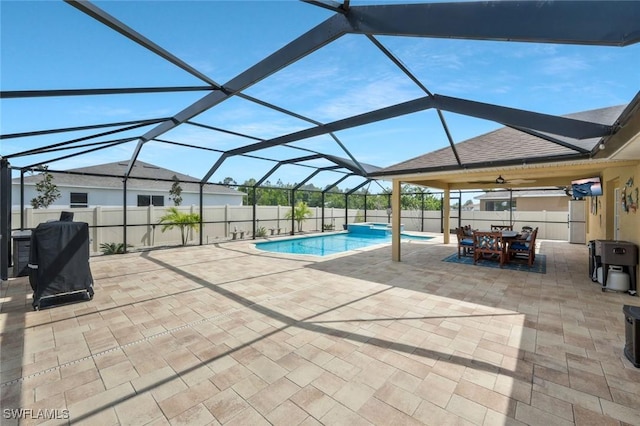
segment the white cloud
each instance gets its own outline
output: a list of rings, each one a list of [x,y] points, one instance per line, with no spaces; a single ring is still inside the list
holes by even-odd
[[[540,61],[540,71],[544,74],[559,77],[571,78],[575,73],[584,71],[590,69],[591,67],[585,59],[579,56],[555,56],[555,57],[544,59]]]

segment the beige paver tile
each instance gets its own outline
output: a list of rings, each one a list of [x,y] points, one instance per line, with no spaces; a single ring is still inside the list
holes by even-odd
[[[267,420],[274,425],[279,426],[299,425],[301,423],[309,417],[308,413],[289,400],[287,400],[266,415]]]
[[[504,415],[504,414],[488,409],[483,423],[484,426],[491,426],[495,425],[508,426],[525,426],[526,424],[515,419]]]
[[[398,370],[397,368],[386,363],[375,360],[374,361],[361,368],[360,372],[351,381],[361,382],[374,389],[377,389],[384,385]]]
[[[528,381],[524,381],[502,374],[497,377],[493,390],[501,394],[522,402],[530,405],[532,389],[532,384]]]
[[[215,421],[214,417],[206,408],[203,404],[198,404],[169,419],[170,424],[175,426],[182,425],[189,426],[208,425]]]
[[[349,426],[364,426],[371,425],[371,423],[355,412],[339,404],[335,404],[320,420],[324,425]]]
[[[487,411],[487,407],[481,405],[461,396],[454,394],[451,397],[446,407],[447,410],[475,424],[482,424],[484,420]]]
[[[518,401],[516,409],[516,419],[530,425],[538,425],[542,426],[555,425],[561,426],[565,425],[568,426],[573,424],[573,422],[553,415],[547,412]]]
[[[106,388],[109,389],[130,381],[140,376],[139,375],[129,360],[125,360],[117,364],[104,368],[99,371]]]
[[[257,376],[252,374],[234,384],[232,387],[236,392],[244,398],[247,399],[260,391],[269,385]]]
[[[318,419],[325,415],[336,403],[336,401],[316,388],[310,385],[301,389],[290,398],[293,402],[315,418]]]
[[[317,365],[307,361],[301,364],[285,376],[299,386],[303,387],[314,381],[320,377],[325,371],[324,369],[317,366]]]
[[[553,415],[570,421],[574,421],[574,406],[568,402],[534,391],[533,390],[531,400],[531,406]]]
[[[381,425],[401,424],[406,425],[419,425],[422,423],[399,411],[374,397],[371,397],[357,412],[360,416],[364,418],[372,424]]]
[[[257,411],[251,407],[244,410],[235,417],[225,424],[225,426],[244,426],[248,425],[255,426],[270,426],[270,422]]]
[[[170,420],[187,410],[207,400],[213,395],[218,394],[218,390],[210,381],[204,381],[177,393],[158,402],[166,417]]]
[[[227,369],[222,371],[210,378],[210,379],[219,389],[223,390],[228,388],[239,382],[243,379],[251,375],[253,373],[243,365],[238,363]]]
[[[383,361],[393,366],[417,377],[423,379],[431,372],[431,367],[408,357],[394,352],[387,352],[382,358]]]
[[[621,425],[619,421],[615,419],[583,408],[579,406],[574,406],[575,420],[575,426],[616,426]]]
[[[444,408],[448,403],[456,388],[457,382],[441,376],[432,372],[429,374],[417,388],[415,392],[416,396],[437,406]]]
[[[265,356],[261,356],[245,366],[263,380],[268,383],[273,383],[288,374],[287,370],[281,367],[275,362]]]
[[[602,413],[612,418],[631,425],[640,424],[640,409],[636,406],[632,408],[615,403],[604,399],[600,399],[601,404],[602,408]]]
[[[339,358],[335,357],[322,366],[324,369],[346,380],[350,380],[360,372],[360,368],[356,367],[349,363]]]
[[[240,412],[249,407],[249,404],[240,396],[230,388],[225,389],[214,396],[204,401],[205,406],[215,417],[220,423],[225,423],[235,416]]]
[[[250,404],[263,415],[265,415],[274,409],[283,402],[300,390],[300,387],[285,378],[282,378],[277,381],[268,385],[251,396],[247,399]]]
[[[467,420],[456,415],[428,401],[423,401],[416,410],[413,416],[414,418],[424,425],[431,426],[454,425],[469,426],[474,424]]]
[[[130,425],[144,425],[154,420],[164,418],[164,416],[159,406],[149,393],[142,394],[139,394],[118,404],[114,407],[120,423]]]
[[[54,395],[60,394],[98,379],[100,378],[100,375],[96,369],[92,368],[93,369],[81,371],[81,370],[76,374],[66,377],[54,382],[50,382],[37,387],[35,390],[35,395],[36,401],[44,399]]]
[[[402,412],[410,416],[411,416],[422,400],[420,398],[405,390],[390,383],[387,384],[375,392],[374,396]]]
[[[347,382],[332,373],[325,371],[316,379],[311,384],[328,395],[333,395],[343,387]]]
[[[401,370],[397,370],[389,379],[388,382],[393,384],[409,392],[413,393],[416,389],[422,382],[422,380],[412,375]]]
[[[598,397],[560,385],[554,383],[536,379],[533,385],[532,390],[582,407],[599,413],[602,412],[600,400]]]
[[[68,406],[72,405],[82,400],[102,392],[105,390],[104,383],[100,378],[96,380],[92,381],[65,391],[64,393],[66,400]]]
[[[135,391],[129,382],[123,384],[88,397],[68,406],[70,417],[74,422],[79,421],[84,421],[88,424],[101,424],[105,421],[110,424],[112,416],[117,420],[113,406],[121,402],[123,402],[135,396]]]
[[[509,417],[515,418],[515,413],[516,401],[506,396],[463,379],[456,385],[455,394],[463,397],[486,407],[489,407],[493,410]]]

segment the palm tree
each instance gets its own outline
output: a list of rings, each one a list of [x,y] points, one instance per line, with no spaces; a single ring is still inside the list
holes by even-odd
[[[293,214],[294,219],[298,224],[298,232],[302,232],[302,223],[309,217],[313,215],[313,212],[305,202],[301,201],[296,204],[296,205],[291,211],[287,212],[285,219],[291,219]]]
[[[182,246],[186,245],[188,234],[190,230],[198,230],[200,219],[200,215],[196,213],[185,213],[181,212],[175,207],[169,207],[167,214],[166,214],[160,218],[159,223],[163,224],[161,231],[164,232],[168,229],[172,229],[175,227],[180,227]]]

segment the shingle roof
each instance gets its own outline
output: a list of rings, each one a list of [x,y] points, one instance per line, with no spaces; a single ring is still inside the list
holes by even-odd
[[[463,166],[459,167],[453,151],[450,146],[436,150],[431,152],[382,169],[378,172],[373,174],[404,171],[419,172],[435,171],[444,167],[477,168],[483,167],[490,162],[507,162],[512,159],[514,163],[525,161],[529,158],[536,158],[553,157],[576,154],[575,150],[513,128],[504,127],[456,144],[454,145]],[[625,105],[592,110],[566,115],[564,117],[610,125],[616,122],[625,107]],[[600,140],[599,138],[580,140],[554,135],[548,135],[562,142],[571,144],[590,151]]]
[[[53,173],[55,185],[62,186],[109,188],[116,188],[121,189],[123,185],[122,179],[128,166],[128,162],[115,162],[92,166],[66,170],[74,174],[60,173]],[[173,183],[166,181],[172,179],[174,175],[180,180],[183,191],[190,192],[199,192],[199,184],[186,182],[199,182],[197,178],[137,160],[127,183],[127,188],[136,189],[151,189],[168,191]],[[209,194],[215,193],[219,194],[240,195],[240,192],[223,185],[205,185],[203,191]],[[35,183],[41,179],[37,174],[24,177],[25,184]],[[15,178],[13,182],[19,182],[19,178]],[[136,177],[145,179],[135,179]]]

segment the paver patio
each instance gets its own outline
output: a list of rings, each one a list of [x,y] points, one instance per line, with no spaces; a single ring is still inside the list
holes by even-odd
[[[622,354],[625,338],[624,304],[640,306],[640,298],[612,292],[603,293],[587,276],[588,247],[542,239],[539,252],[547,255],[547,273],[539,274],[449,263],[441,261],[456,250],[456,244],[443,244],[441,235],[427,242],[402,243],[402,263],[391,262],[390,245],[327,258],[301,257],[260,252],[248,241],[244,241],[91,258],[96,294],[93,300],[32,312],[30,287],[26,276],[2,283],[1,330],[2,424],[31,424],[223,424],[227,425],[398,424],[468,424],[599,425],[640,424],[640,372]]]

